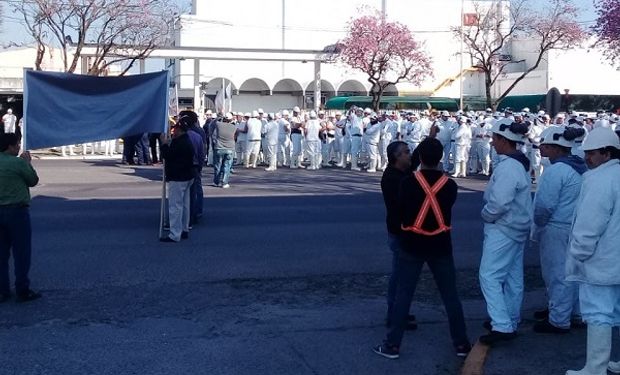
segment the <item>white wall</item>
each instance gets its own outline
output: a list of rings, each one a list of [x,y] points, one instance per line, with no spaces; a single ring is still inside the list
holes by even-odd
[[[241,48],[321,49],[345,37],[348,20],[358,15],[361,6],[368,6],[380,10],[382,0],[316,0],[308,2],[285,0],[268,0],[258,1],[236,0],[218,1],[198,0],[196,6],[196,16],[183,16],[183,26],[180,32],[179,41],[182,46],[207,46]],[[457,54],[460,50],[460,43],[454,39],[450,26],[460,26],[461,11],[459,2],[452,0],[437,0],[430,2],[414,2],[407,0],[387,0],[386,12],[389,19],[404,23],[412,30],[418,40],[424,43],[425,49],[433,59],[434,76],[419,87],[404,83],[398,86],[401,91],[430,91],[446,78],[456,76],[460,70],[460,60]],[[249,63],[232,62],[201,62],[201,75],[226,77],[237,83],[253,76],[269,82],[275,82],[284,77],[291,78],[299,82],[309,82],[314,79],[313,64],[287,63]],[[369,88],[365,75],[338,64],[331,64],[322,66],[322,77],[334,86],[347,79],[356,79]],[[180,75],[193,74],[193,63],[182,62]],[[465,13],[473,11],[473,1],[465,1]],[[193,86],[193,78],[182,79],[182,87]],[[285,31],[282,27],[283,2],[285,6]],[[489,6],[492,2],[483,2],[481,6]],[[466,64],[471,60],[465,57]]]
[[[585,43],[586,48],[563,51],[552,51],[549,66],[549,87],[556,87],[563,93],[565,89],[569,89],[571,94],[620,95],[620,70],[615,69],[604,57],[601,51],[595,48],[587,48],[587,46],[592,45],[592,40]]]

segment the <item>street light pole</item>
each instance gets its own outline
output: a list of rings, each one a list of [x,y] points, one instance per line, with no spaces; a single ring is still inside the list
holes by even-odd
[[[460,42],[460,61],[459,84],[460,82],[459,89],[460,93],[459,98],[460,98],[459,103],[459,107],[462,111],[463,109],[463,74],[464,64],[463,60],[464,48],[464,0],[461,0],[460,31],[461,35]]]

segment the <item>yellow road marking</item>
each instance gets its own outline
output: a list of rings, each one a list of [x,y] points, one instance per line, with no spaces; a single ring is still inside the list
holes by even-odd
[[[468,355],[465,361],[461,370],[461,375],[483,375],[484,371],[484,366],[487,355],[489,350],[489,346],[482,344],[478,341],[477,341]]]

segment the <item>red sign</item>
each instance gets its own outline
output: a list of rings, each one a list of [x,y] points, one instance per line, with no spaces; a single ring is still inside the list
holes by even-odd
[[[466,26],[476,26],[478,23],[478,14],[474,13],[465,13],[463,16],[463,25]]]

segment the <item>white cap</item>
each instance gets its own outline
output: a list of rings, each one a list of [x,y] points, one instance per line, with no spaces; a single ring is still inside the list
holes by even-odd
[[[514,122],[511,119],[505,118],[500,120],[496,121],[491,130],[491,132],[502,136],[512,141],[517,142],[524,142],[525,134],[516,133],[510,130],[511,127]]]
[[[610,146],[620,150],[620,140],[616,134],[611,128],[603,127],[597,127],[592,130],[585,138],[581,147],[581,150],[586,151],[596,150],[602,148]]]
[[[288,116],[290,115],[288,110],[284,109],[286,110],[282,110],[282,116]]]
[[[564,136],[565,128],[561,126],[551,126],[542,131],[540,138],[540,144],[553,145],[557,145],[569,148],[573,148],[575,142],[567,140]]]
[[[297,106],[296,105],[293,109],[293,112],[297,112],[298,114],[300,112],[300,108]]]
[[[259,117],[259,112],[255,110],[252,112],[252,117],[257,118],[255,117]]]
[[[225,119],[230,120],[234,119],[233,118],[233,117],[232,113],[229,112],[225,114]]]

